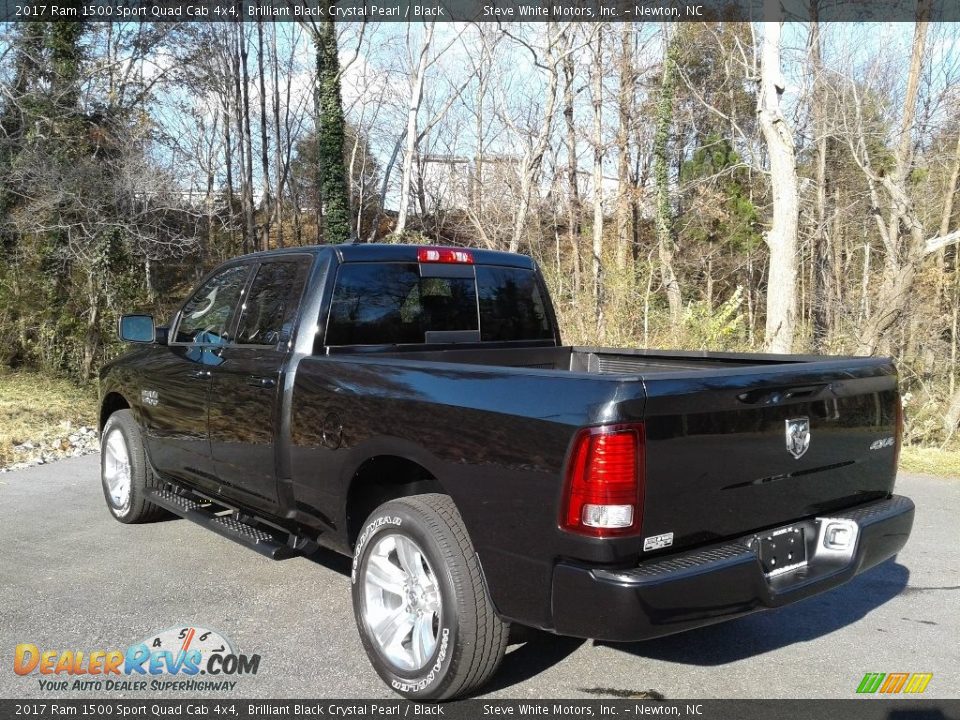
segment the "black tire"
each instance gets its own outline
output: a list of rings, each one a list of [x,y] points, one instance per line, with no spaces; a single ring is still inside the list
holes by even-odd
[[[148,501],[146,497],[149,490],[157,488],[159,484],[148,463],[143,445],[141,431],[130,410],[119,410],[111,415],[105,424],[101,437],[101,483],[108,510],[120,522],[128,524],[151,522],[165,517],[167,513],[164,509]],[[112,496],[108,485],[107,470],[108,459],[107,445],[111,438],[122,439],[128,456],[130,478],[128,498],[124,503],[117,502]]]
[[[370,661],[384,682],[400,695],[415,700],[448,700],[468,694],[486,683],[493,675],[504,656],[509,634],[509,625],[497,616],[487,590],[477,557],[460,515],[450,497],[439,494],[423,494],[391,501],[382,505],[367,518],[356,544],[351,577],[354,614],[362,642]],[[433,652],[420,670],[402,670],[385,656],[364,618],[366,603],[364,580],[371,553],[377,542],[388,534],[401,535],[415,542],[436,578],[441,601],[436,630],[436,645]]]

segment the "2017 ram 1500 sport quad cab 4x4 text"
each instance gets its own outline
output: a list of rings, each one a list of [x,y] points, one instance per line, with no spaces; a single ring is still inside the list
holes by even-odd
[[[896,370],[890,359],[608,349],[562,345],[544,281],[532,260],[516,254],[429,246],[345,245],[270,251],[231,260],[208,275],[165,328],[146,316],[124,316],[120,336],[141,345],[101,370],[102,485],[109,510],[121,523],[141,522],[172,511],[277,559],[323,546],[353,557],[351,582],[356,623],[370,661],[388,686],[411,699],[447,699],[473,692],[493,675],[506,649],[510,622],[583,638],[630,641],[666,635],[793,602],[831,588],[899,552],[910,534],[915,506],[893,492],[902,424]]]

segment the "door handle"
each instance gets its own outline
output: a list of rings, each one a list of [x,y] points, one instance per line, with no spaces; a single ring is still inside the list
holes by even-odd
[[[248,380],[247,384],[253,386],[263,388],[272,388],[276,386],[276,381],[274,378],[268,377],[251,376]]]
[[[197,379],[207,379],[211,377],[211,372],[208,370],[199,370],[189,374],[189,377]]]

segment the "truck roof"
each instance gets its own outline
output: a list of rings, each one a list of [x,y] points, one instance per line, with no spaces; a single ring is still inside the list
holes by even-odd
[[[309,253],[313,254],[333,250],[342,262],[418,262],[418,251],[424,245],[380,244],[355,243],[357,244],[314,245],[284,248],[258,252],[243,256],[248,258],[266,256],[273,256],[296,253]],[[535,265],[530,257],[514,253],[472,248],[456,248],[469,250],[473,255],[476,264],[485,264],[534,269]]]

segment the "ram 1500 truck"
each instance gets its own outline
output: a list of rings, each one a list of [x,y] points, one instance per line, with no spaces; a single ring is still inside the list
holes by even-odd
[[[204,278],[166,327],[156,327],[151,316],[127,315],[120,320],[120,337],[141,345],[101,370],[102,485],[108,509],[122,523],[136,523],[174,512],[276,559],[325,547],[352,557],[352,596],[357,628],[372,665],[390,688],[412,699],[447,699],[473,692],[492,676],[504,654],[511,623],[584,638],[626,642],[662,636],[794,602],[836,586],[898,553],[911,531],[915,505],[893,491],[902,427],[896,370],[890,358],[795,356],[563,346],[545,283],[533,260],[517,254],[432,246],[344,245],[297,248],[248,255],[225,263]]]

